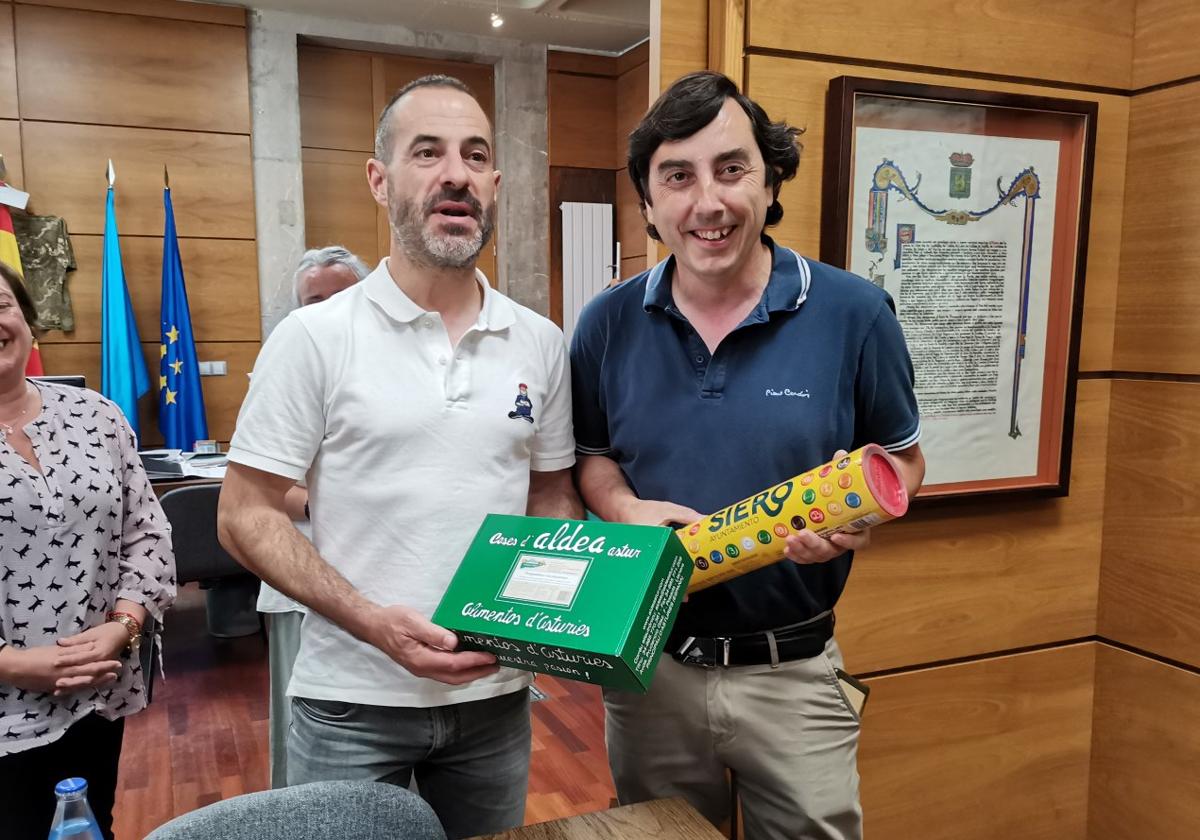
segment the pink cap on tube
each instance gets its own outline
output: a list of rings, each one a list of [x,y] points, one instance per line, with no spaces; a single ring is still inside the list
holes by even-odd
[[[863,448],[863,472],[868,489],[884,513],[892,517],[900,517],[906,513],[909,503],[908,493],[898,468],[893,458],[881,447],[873,443]]]

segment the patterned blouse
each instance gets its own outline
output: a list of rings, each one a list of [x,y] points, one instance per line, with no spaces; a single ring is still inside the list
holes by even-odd
[[[104,622],[118,598],[140,603],[157,622],[174,599],[176,579],[169,526],[140,461],[131,429],[117,406],[97,393],[81,388],[36,382],[43,402],[41,413],[24,427],[45,474],[40,474],[0,436],[0,644],[24,649],[49,644]],[[94,711],[111,721],[145,708],[142,667],[136,659],[126,656],[117,681],[99,690],[87,688],[59,697],[0,683],[0,757],[56,741],[77,720]]]

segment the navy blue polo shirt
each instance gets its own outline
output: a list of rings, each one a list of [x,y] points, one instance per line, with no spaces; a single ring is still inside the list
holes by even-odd
[[[575,431],[578,454],[613,457],[639,499],[671,501],[707,514],[827,461],[838,448],[852,450],[872,441],[894,451],[914,445],[921,434],[911,360],[889,296],[881,289],[848,272],[805,259],[763,237],[773,252],[772,273],[757,308],[710,353],[672,298],[673,256],[649,271],[600,293],[582,311],[571,342]],[[804,621],[834,606],[846,583],[852,560],[849,552],[828,563],[802,566],[785,560],[695,594],[682,607],[674,629],[687,635],[711,636],[771,629]]]

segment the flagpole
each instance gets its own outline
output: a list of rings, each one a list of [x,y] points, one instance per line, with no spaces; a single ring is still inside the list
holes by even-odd
[[[160,314],[159,411],[159,424],[166,446],[172,449],[193,450],[197,440],[208,440],[208,430],[194,336],[188,303],[173,211],[168,169],[164,165],[164,219],[162,288]]]
[[[104,231],[101,308],[101,393],[115,402],[124,414],[135,435],[140,437],[137,399],[149,389],[148,371],[143,356],[121,257],[115,211],[115,170],[109,158],[105,175],[107,183]]]

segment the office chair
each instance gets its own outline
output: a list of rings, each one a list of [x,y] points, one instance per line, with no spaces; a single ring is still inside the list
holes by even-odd
[[[175,555],[178,585],[196,581],[206,590],[208,631],[217,638],[231,638],[265,632],[260,614],[255,610],[259,581],[223,549],[217,538],[217,503],[220,492],[220,484],[203,484],[173,489],[162,495],[160,503],[172,527],[172,541]]]
[[[214,803],[175,818],[148,835],[146,840],[331,840],[377,840],[381,838],[401,838],[405,840],[446,840],[446,836],[432,808],[414,792],[393,785],[373,782],[334,781],[314,783],[247,794]]]

